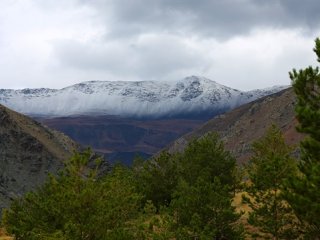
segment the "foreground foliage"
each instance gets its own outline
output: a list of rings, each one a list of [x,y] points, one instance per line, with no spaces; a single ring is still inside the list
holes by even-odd
[[[109,239],[114,236],[119,235],[130,235],[126,231],[126,223],[137,214],[138,204],[140,197],[135,191],[134,187],[131,183],[131,176],[130,172],[122,168],[115,168],[111,174],[101,178],[98,177],[98,168],[92,169],[88,168],[88,162],[91,154],[90,150],[85,152],[75,154],[66,165],[65,169],[61,172],[59,176],[51,176],[44,186],[33,192],[29,193],[23,198],[15,200],[12,204],[9,210],[5,211],[3,219],[3,223],[9,233],[15,234],[16,239],[84,239]]]
[[[287,183],[285,195],[289,203],[293,207],[298,218],[306,224],[303,229],[307,229],[306,233],[310,239],[320,239],[320,193],[319,189],[320,185],[320,75],[318,67],[314,68],[311,66],[303,70],[296,71],[295,69],[290,73],[290,77],[292,80],[293,87],[298,99],[296,107],[296,113],[299,124],[297,130],[308,135],[305,140],[301,142],[302,157],[299,166],[300,174],[296,177],[290,178]],[[316,39],[314,51],[318,58],[318,62],[320,62],[320,39]]]
[[[99,176],[99,163],[100,159],[96,159],[96,168],[89,167],[92,152],[78,153],[67,162],[64,170],[57,176],[50,176],[47,182],[40,188],[13,202],[10,209],[6,210],[3,217],[3,224],[9,233],[14,234],[17,239],[77,239],[81,240],[128,239],[242,239],[242,229],[238,222],[240,215],[236,213],[232,203],[235,181],[235,159],[224,149],[216,134],[209,134],[206,136],[192,141],[183,153],[177,154],[162,153],[158,157],[146,162],[137,161],[132,169],[116,166],[107,176]]]
[[[171,206],[174,218],[174,225],[177,230],[176,237],[179,239],[242,239],[243,228],[236,222],[239,220],[240,214],[235,213],[235,207],[232,206],[232,196],[233,196],[228,185],[223,185],[217,176],[213,181],[207,181],[200,176],[194,184],[190,184],[185,181],[180,182],[174,195],[174,199]]]
[[[243,197],[244,202],[247,203],[252,210],[249,214],[248,223],[258,228],[259,231],[250,233],[253,237],[257,237],[267,239],[295,239],[298,237],[297,232],[297,220],[290,205],[286,202],[281,193],[284,182],[288,177],[293,177],[296,173],[296,160],[290,156],[292,149],[286,145],[283,137],[279,129],[275,126],[271,126],[264,137],[253,143],[253,150],[254,154],[247,165],[248,181],[246,189],[246,193]]]
[[[179,182],[173,194],[173,199],[170,208],[175,219],[174,226],[177,230],[176,238],[181,239],[242,239],[243,230],[241,225],[237,222],[241,215],[236,213],[232,203],[236,178],[234,174],[236,166],[235,160],[230,153],[225,150],[222,142],[218,138],[216,134],[209,133],[204,137],[190,142],[185,151],[179,157],[179,162],[178,167],[180,175]]]
[[[171,202],[173,192],[177,185],[179,176],[178,171],[178,160],[176,155],[171,155],[166,152],[162,152],[159,156],[149,161],[138,161],[141,159],[136,159],[133,168],[134,173],[136,180],[137,186],[141,193],[144,197],[144,202],[150,199],[152,203],[156,208],[158,212],[162,206],[168,207]]]
[[[234,174],[236,166],[235,160],[224,148],[222,143],[216,134],[210,133],[203,137],[191,141],[183,153],[171,154],[164,152],[157,157],[149,161],[134,166],[135,175],[138,180],[140,190],[146,201],[150,200],[153,205],[156,206],[156,212],[166,215],[166,232],[169,233],[177,239],[241,239],[243,231],[238,222],[240,215],[236,213],[232,203],[236,178]]]

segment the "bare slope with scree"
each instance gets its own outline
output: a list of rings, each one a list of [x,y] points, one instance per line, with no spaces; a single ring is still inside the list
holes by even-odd
[[[200,137],[210,131],[217,132],[225,143],[226,149],[230,150],[237,159],[238,162],[246,162],[251,155],[251,146],[252,142],[263,136],[268,128],[273,124],[277,125],[282,131],[286,141],[289,145],[296,146],[303,137],[303,135],[297,132],[295,128],[297,122],[295,118],[294,110],[296,98],[292,88],[290,88],[262,98],[250,103],[246,104],[224,114],[218,116],[210,120],[190,133],[183,136],[172,143],[168,148],[170,152],[182,151],[190,140],[190,139]]]
[[[56,131],[52,130],[29,118],[0,105],[0,208],[7,207],[11,199],[24,193],[43,183],[49,172],[56,173],[63,165],[63,160],[69,158],[73,152],[78,146],[75,142],[65,135]]]

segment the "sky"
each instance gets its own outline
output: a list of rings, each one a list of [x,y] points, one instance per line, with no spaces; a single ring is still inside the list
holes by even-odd
[[[291,84],[287,73],[293,68],[303,68],[310,65],[316,65],[316,57],[312,50],[315,38],[320,35],[320,0],[144,0],[0,0],[0,88],[61,88],[80,82],[94,80],[124,80],[128,81],[145,80],[165,81],[178,80],[191,75],[203,76],[225,85],[242,90],[248,90],[273,86]]]

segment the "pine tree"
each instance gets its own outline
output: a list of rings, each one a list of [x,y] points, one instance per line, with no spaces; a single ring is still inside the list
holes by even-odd
[[[253,143],[253,150],[254,154],[247,165],[248,181],[246,192],[243,196],[244,203],[247,203],[252,210],[249,214],[248,223],[258,228],[258,232],[251,233],[251,236],[268,239],[296,239],[295,230],[297,221],[295,218],[292,209],[284,199],[280,192],[285,180],[296,173],[296,161],[290,156],[291,148],[286,145],[281,133],[279,129],[273,125],[267,132],[265,136],[259,140]]]
[[[172,195],[177,185],[179,176],[177,170],[177,159],[176,155],[172,155],[164,151],[157,156],[147,161],[142,161],[138,159],[135,159],[135,163],[133,167],[133,172],[134,172],[137,184],[137,187],[143,195],[145,202],[151,200],[155,207],[159,210],[161,206],[169,206],[171,201]]]
[[[213,181],[217,176],[223,185],[235,186],[235,174],[236,162],[234,157],[229,152],[224,149],[224,145],[222,141],[220,141],[218,135],[215,133],[209,132],[204,136],[198,139],[195,139],[189,143],[184,152],[180,157],[179,164],[180,169],[179,170],[184,180],[191,184],[197,181],[197,178],[200,176],[207,179],[209,181]]]
[[[230,186],[221,183],[218,176],[212,180],[214,181],[208,181],[200,176],[192,185],[185,181],[181,180],[174,195],[174,199],[171,206],[175,220],[175,224],[174,226],[177,239],[215,239],[219,240],[226,239],[243,239],[243,230],[241,225],[237,223],[241,215],[241,214],[235,212],[235,207],[232,206],[233,195],[230,191]]]
[[[320,78],[319,67],[314,68],[310,66],[308,68],[298,71],[294,69],[290,72],[290,76],[294,90],[297,96],[296,114],[299,124],[297,128],[299,132],[306,133],[307,137],[301,143],[301,161],[299,165],[300,172],[299,177],[291,178],[286,187],[285,195],[288,201],[294,209],[296,214],[300,220],[304,222],[308,231],[309,237],[315,239],[320,237],[320,163]],[[316,39],[314,51],[318,58],[318,62],[320,62],[320,39]]]
[[[179,181],[172,197],[173,199],[170,208],[175,221],[173,226],[176,230],[175,232],[177,239],[242,239],[242,228],[238,221],[240,216],[232,205],[235,183],[235,169],[236,165],[235,160],[230,153],[225,150],[223,144],[218,138],[217,134],[210,133],[198,139],[191,141],[183,153],[179,156],[178,165]]]

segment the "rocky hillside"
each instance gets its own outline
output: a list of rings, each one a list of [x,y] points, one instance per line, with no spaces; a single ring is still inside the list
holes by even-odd
[[[24,193],[43,183],[49,172],[56,173],[62,166],[63,160],[69,158],[74,150],[78,148],[78,145],[65,135],[56,131],[48,129],[37,122],[25,116],[8,109],[0,104],[0,209],[7,206],[11,199]]]
[[[298,144],[303,137],[304,136],[295,130],[296,121],[294,113],[294,109],[296,98],[292,89],[290,88],[269,96],[265,97],[244,105],[224,114],[217,116],[192,132],[178,139],[168,147],[170,152],[182,151],[190,139],[199,137],[210,131],[218,132],[225,144],[226,148],[232,152],[240,163],[245,161],[251,156],[251,143],[264,135],[265,131],[271,124],[275,124],[280,127],[288,144],[293,145]]]

